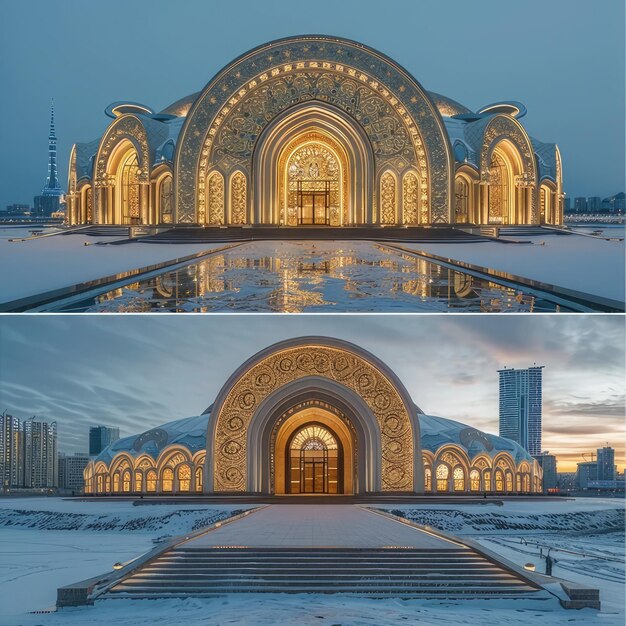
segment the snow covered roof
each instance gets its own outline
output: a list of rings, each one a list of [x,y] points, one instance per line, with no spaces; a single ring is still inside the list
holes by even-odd
[[[149,430],[143,433],[118,440],[105,449],[95,460],[103,461],[108,465],[118,453],[125,452],[135,457],[145,453],[156,460],[163,449],[174,444],[185,446],[192,454],[206,448],[206,436],[210,412],[206,412],[201,415],[180,419]],[[510,440],[483,432],[461,423],[441,417],[419,414],[422,449],[428,450],[434,453],[444,444],[455,444],[466,450],[470,459],[481,453],[485,453],[492,457],[503,451],[509,452],[517,463],[525,459],[532,462],[532,458],[521,446]]]

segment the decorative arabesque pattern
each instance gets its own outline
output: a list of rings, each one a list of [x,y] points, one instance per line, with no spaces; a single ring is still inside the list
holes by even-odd
[[[396,199],[396,180],[394,176],[391,172],[386,172],[381,176],[380,187],[380,223],[386,225],[397,224]]]
[[[232,133],[225,133],[218,142],[220,153],[216,160],[223,158],[249,161],[258,134],[276,114],[287,107],[306,100],[320,100],[333,103],[357,119],[363,128],[370,128],[370,140],[383,159],[386,152],[402,155],[407,132],[417,159],[423,195],[430,206],[432,222],[447,222],[449,207],[450,156],[443,124],[426,94],[411,77],[385,57],[357,43],[323,37],[309,37],[275,42],[247,54],[216,77],[199,97],[183,129],[176,167],[178,222],[190,223],[196,220],[196,204],[198,208],[198,219],[202,219],[206,210],[205,177],[215,162],[212,153],[220,127],[226,128],[232,112]],[[245,109],[250,93],[258,104]],[[396,156],[411,164],[403,156]]]
[[[224,179],[220,172],[214,171],[209,175],[207,183],[208,190],[207,194],[208,198],[208,224],[221,225],[224,223]]]
[[[490,164],[493,151],[499,141],[506,139],[515,145],[521,157],[523,165],[523,173],[516,181],[517,186],[530,188],[531,206],[531,223],[538,223],[539,218],[536,193],[537,175],[533,149],[529,139],[520,125],[513,118],[497,115],[489,123],[485,129],[481,151],[480,160],[481,182],[490,184]]]
[[[284,385],[308,376],[324,377],[335,381],[356,392],[367,404],[375,416],[380,429],[381,445],[382,491],[413,491],[413,434],[409,413],[400,396],[388,378],[370,363],[361,357],[341,349],[315,345],[285,349],[264,358],[243,374],[231,388],[217,414],[214,441],[214,490],[218,492],[245,491],[247,487],[247,431],[256,409],[267,396]]]
[[[414,172],[409,171],[404,175],[403,182],[403,189],[402,212],[403,210],[402,224],[415,225],[420,222],[419,211],[420,204],[419,199],[420,190],[418,178]],[[427,214],[425,220],[423,216],[421,222],[427,222]]]
[[[237,172],[231,177],[230,196],[230,224],[247,224],[247,201],[246,178],[242,172]]]

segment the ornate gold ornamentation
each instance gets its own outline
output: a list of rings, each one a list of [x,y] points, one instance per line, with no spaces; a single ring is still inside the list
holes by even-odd
[[[531,200],[531,223],[538,223],[539,218],[536,193],[537,175],[533,149],[529,139],[522,127],[514,118],[502,115],[496,115],[487,125],[484,132],[480,160],[481,183],[491,184],[489,173],[493,150],[501,140],[506,139],[512,143],[518,151],[522,160],[525,185],[533,188],[530,194]]]
[[[417,225],[419,222],[419,182],[418,178],[414,172],[408,171],[403,178],[403,200],[402,204],[403,210],[402,224]]]
[[[264,358],[252,366],[237,380],[229,391],[216,416],[214,447],[214,490],[218,492],[245,491],[247,487],[247,430],[258,407],[267,396],[284,385],[309,376],[315,376],[331,379],[356,392],[367,404],[379,423],[381,442],[382,491],[413,491],[413,435],[409,412],[391,381],[380,371],[362,357],[342,349],[316,345],[285,349]]]
[[[224,223],[224,179],[220,172],[214,170],[209,176],[207,181],[208,195],[208,224],[221,225]]]
[[[198,98],[181,134],[180,147],[176,164],[178,222],[187,223],[196,221],[196,207],[201,212],[207,199],[202,181],[218,161],[229,171],[236,166],[249,172],[251,154],[260,131],[282,110],[299,102],[310,100],[320,100],[332,103],[354,117],[367,132],[378,160],[395,159],[402,153],[402,163],[417,167],[422,185],[422,200],[431,210],[431,222],[449,222],[449,186],[451,161],[444,127],[429,98],[420,86],[398,66],[382,55],[359,44],[330,38],[312,36],[274,42],[245,55],[216,77]]]
[[[396,211],[396,180],[394,175],[390,172],[386,172],[381,176],[380,187],[380,205],[381,209],[380,218],[380,223],[386,225],[397,224]]]
[[[247,200],[246,177],[242,172],[238,171],[231,177],[230,200],[230,224],[247,224]]]

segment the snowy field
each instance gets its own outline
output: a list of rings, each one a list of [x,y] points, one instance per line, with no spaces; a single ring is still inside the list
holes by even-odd
[[[520,235],[513,238],[517,240],[530,240],[532,244],[505,244],[494,242],[469,244],[403,244],[405,247],[513,274],[546,283],[624,302],[625,296],[625,241],[611,241],[578,235],[563,236],[547,234],[534,236]],[[608,229],[606,234],[612,237],[624,237],[623,229]]]
[[[99,241],[113,241],[111,237],[102,238],[79,235],[55,236],[20,242],[9,242],[10,238],[29,237],[29,229],[0,227],[0,266],[5,269],[0,275],[0,301],[5,302],[84,282],[166,261],[223,246],[225,244],[182,244],[178,245],[134,243],[122,246],[102,246],[92,245]]]
[[[153,539],[190,530],[210,515],[229,515],[234,507],[150,505],[134,507],[130,502],[86,502],[31,498],[27,499],[0,499],[0,626],[114,625],[256,625],[292,624],[302,626],[415,624],[452,625],[527,625],[529,621],[547,625],[624,624],[623,601],[623,502],[591,499],[548,502],[506,502],[502,507],[479,505],[384,506],[414,518],[427,514],[429,524],[452,524],[455,534],[471,536],[512,560],[522,564],[537,559],[525,552],[534,548],[517,543],[519,537],[577,551],[614,556],[622,561],[590,563],[581,559],[581,565],[565,571],[565,555],[553,554],[558,561],[553,574],[602,588],[603,612],[566,610],[536,601],[488,601],[378,600],[340,596],[249,594],[200,599],[150,601],[115,599],[97,602],[95,606],[41,614],[28,614],[53,605],[57,587],[106,571],[113,563],[135,557],[153,547]],[[17,527],[15,510],[40,512],[18,515],[24,524]],[[476,521],[486,516],[498,520],[493,524]],[[79,530],[47,530],[62,525]],[[592,532],[584,529],[594,519]]]
[[[545,573],[545,561],[540,554],[551,548],[550,555],[555,561],[552,572],[554,576],[600,589],[602,608],[602,624],[613,615],[624,623],[625,608],[624,604],[625,574],[624,551],[624,500],[579,498],[571,500],[559,500],[542,502],[506,501],[501,507],[494,504],[456,505],[433,505],[414,508],[410,505],[384,508],[415,522],[478,541],[486,547],[521,566],[530,562],[535,564],[537,573]]]
[[[231,516],[234,511],[253,507],[248,506],[158,505],[133,506],[132,502],[109,501],[105,502],[68,501],[61,498],[0,498],[0,626],[7,624],[22,624],[25,613],[51,607],[55,604],[57,588],[109,571],[116,562],[123,562],[141,555],[154,547],[154,541],[180,535]]]

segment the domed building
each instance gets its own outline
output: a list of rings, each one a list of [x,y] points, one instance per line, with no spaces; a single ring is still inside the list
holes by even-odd
[[[247,52],[216,74],[201,91],[180,99],[158,113],[144,104],[116,101],[104,111],[112,120],[102,137],[88,143],[75,143],[70,156],[67,204],[70,224],[114,224],[232,226],[420,226],[462,224],[488,225],[563,224],[562,166],[558,146],[531,138],[520,121],[527,111],[520,102],[499,102],[474,111],[452,99],[426,90],[410,73],[385,55],[357,42],[326,36],[299,36],[274,41]]]
[[[542,471],[536,461],[518,444],[448,419],[427,415],[415,405],[397,376],[375,356],[352,344],[332,338],[304,337],[278,343],[254,355],[234,372],[219,392],[213,404],[199,416],[173,421],[135,436],[118,440],[89,462],[84,472],[86,494],[156,495],[231,494],[281,495],[286,494],[391,494],[482,493],[514,494],[542,492]]]

